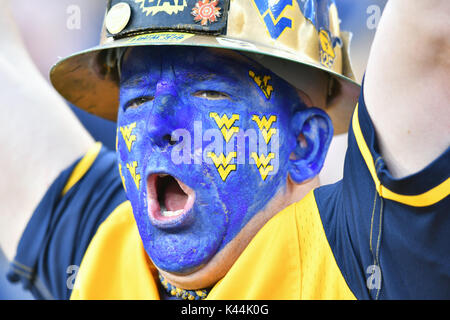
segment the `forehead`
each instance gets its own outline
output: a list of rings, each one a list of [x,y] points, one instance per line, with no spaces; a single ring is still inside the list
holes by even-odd
[[[296,89],[288,83],[255,61],[240,53],[231,50],[201,47],[175,46],[148,46],[128,48],[123,55],[121,62],[121,77],[120,82],[121,102],[124,103],[137,95],[148,94],[159,88],[169,88],[173,90],[175,85],[179,94],[188,93],[193,90],[211,90],[227,93],[235,101],[245,101],[248,107],[252,107],[256,103],[260,104],[266,108],[276,108],[281,107],[289,110],[301,100]],[[210,100],[209,105],[215,104]],[[218,103],[223,103],[220,99]]]
[[[161,46],[157,47],[151,46],[145,47],[136,47],[128,49],[123,56],[121,64],[121,68],[123,76],[128,77],[134,74],[139,73],[155,72],[165,68],[172,68],[174,72],[213,72],[238,70],[239,68],[246,67],[261,69],[258,64],[238,53],[230,50],[195,47],[169,47]]]

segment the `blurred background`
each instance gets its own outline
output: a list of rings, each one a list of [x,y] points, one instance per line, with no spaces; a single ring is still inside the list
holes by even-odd
[[[97,45],[105,11],[106,0],[11,0],[11,4],[15,18],[22,35],[25,44],[33,60],[44,77],[48,79],[50,67],[60,59],[76,52]],[[351,56],[354,72],[359,83],[362,79],[366,65],[368,55],[378,22],[387,0],[336,0],[341,20],[341,29],[352,32]],[[96,140],[100,141],[110,148],[114,148],[115,138],[115,124],[89,114],[74,107],[70,106],[83,124]],[[18,285],[12,285],[8,283],[5,276],[8,267],[8,263],[0,249],[0,299],[32,299],[32,296]],[[347,146],[345,137],[338,137],[331,147],[327,161],[331,162],[344,157],[342,151]],[[326,164],[323,174],[327,176],[330,181],[339,177],[340,173],[331,172],[333,167]]]

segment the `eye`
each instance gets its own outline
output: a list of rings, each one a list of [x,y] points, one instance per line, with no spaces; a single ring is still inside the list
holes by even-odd
[[[125,107],[125,110],[130,109],[136,109],[139,107],[143,104],[150,101],[154,100],[154,97],[152,96],[143,96],[145,97],[140,97],[132,100],[127,103]]]
[[[228,95],[225,93],[217,91],[213,91],[208,90],[204,91],[198,91],[192,95],[196,96],[194,97],[197,97],[210,100],[219,100],[230,99],[229,95]]]

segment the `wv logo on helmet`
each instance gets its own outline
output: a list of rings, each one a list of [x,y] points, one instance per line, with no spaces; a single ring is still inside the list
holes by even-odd
[[[257,0],[253,0],[253,2],[257,8],[261,16],[262,17],[271,37],[277,40],[286,28],[292,28],[292,20],[284,16],[284,11],[289,7],[293,7],[292,0],[281,0],[277,1]]]

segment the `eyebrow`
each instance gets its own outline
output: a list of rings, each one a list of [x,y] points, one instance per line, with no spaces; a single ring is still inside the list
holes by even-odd
[[[121,87],[129,88],[144,84],[147,82],[147,76],[145,75],[138,75],[130,78],[125,81],[121,81],[120,84]]]
[[[230,81],[231,77],[213,72],[207,71],[201,72],[197,71],[185,70],[175,72],[175,77],[184,77],[184,78],[200,82],[215,81],[213,80],[224,81]],[[149,75],[145,74],[138,74],[140,75],[135,75],[124,81],[120,81],[120,87],[127,89],[134,88],[152,83],[149,80]]]
[[[193,80],[199,82],[199,83],[211,81],[212,82],[227,82],[231,83],[234,81],[234,77],[231,75],[223,74],[208,70],[201,71],[195,70],[184,70],[180,71],[176,71],[175,74],[179,80],[181,76],[185,79]]]
[[[202,73],[196,72],[187,71],[180,73],[184,76],[194,80],[201,81],[207,81],[218,77],[219,76],[215,73]]]

